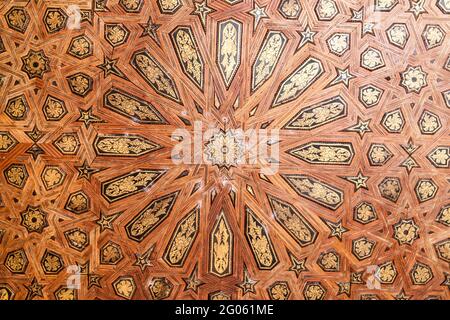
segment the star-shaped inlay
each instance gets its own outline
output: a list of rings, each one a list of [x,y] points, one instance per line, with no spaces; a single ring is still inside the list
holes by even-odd
[[[360,170],[357,175],[358,176],[348,176],[340,177],[354,184],[355,186],[355,191],[359,190],[361,188],[368,189],[367,183],[366,183],[369,178],[368,176],[363,176],[361,172]]]
[[[100,169],[96,168],[93,168],[88,165],[87,160],[84,160],[83,164],[80,166],[75,166],[75,167],[78,171],[78,175],[77,179],[81,179],[83,178],[89,181],[90,181],[92,175],[101,171],[105,169],[104,168]]]
[[[25,131],[25,132],[30,139],[34,142],[36,143],[37,142],[44,136],[45,132],[39,130],[35,124],[32,130],[33,131]]]
[[[305,44],[310,43],[314,44],[314,36],[315,36],[317,32],[311,31],[311,30],[308,24],[305,29],[306,30],[301,31],[297,31],[297,32],[301,37],[301,39],[298,46],[297,47],[297,51],[302,48]]]
[[[350,276],[350,282],[353,284],[362,284],[364,283],[363,278],[363,272],[352,272]]]
[[[358,10],[356,10],[351,8],[351,11],[352,17],[347,21],[352,22],[358,22],[362,23],[364,18],[364,7],[362,7]]]
[[[351,293],[351,282],[337,282],[338,288],[337,296],[338,295],[344,294],[348,296],[346,297],[350,297]]]
[[[104,77],[105,78],[111,74],[120,77],[124,79],[128,79],[127,78],[123,72],[117,67],[117,63],[119,59],[109,59],[109,58],[105,56],[103,64],[98,65],[97,67],[101,69],[103,71]]]
[[[78,271],[80,274],[87,275],[89,274],[90,266],[90,262],[88,261],[83,264],[84,263],[76,263],[77,267],[78,267]]]
[[[403,288],[400,292],[400,293],[393,297],[397,300],[410,300],[411,298],[411,296],[406,295],[405,291],[404,290]]]
[[[40,154],[45,154],[44,150],[39,146],[37,144],[33,144],[26,152],[27,154],[31,154],[34,160],[36,160]]]
[[[361,27],[362,29],[362,35],[363,37],[368,34],[370,34],[374,35],[374,31],[375,23],[369,22],[364,22]]]
[[[100,283],[100,279],[101,281],[102,277],[96,274],[88,274],[88,289],[94,286],[99,288],[103,288],[102,287]]]
[[[199,287],[205,283],[199,279],[198,276],[198,265],[196,264],[189,277],[187,278],[183,278],[183,280],[185,283],[185,287],[184,291],[191,290],[196,293],[198,292],[198,287]]]
[[[154,40],[159,46],[160,44],[159,38],[157,32],[157,31],[161,25],[162,24],[157,24],[153,23],[153,21],[151,17],[150,16],[146,24],[138,24],[142,27],[143,31],[141,35],[141,37],[148,36]]]
[[[248,271],[244,264],[244,278],[242,282],[237,285],[237,286],[243,290],[243,295],[244,295],[250,292],[251,293],[256,293],[255,288],[255,286],[259,281],[251,279],[248,272]]]
[[[25,286],[28,291],[26,298],[26,300],[31,300],[35,297],[43,297],[43,294],[42,289],[45,287],[42,285],[40,285],[35,277],[34,276],[30,285],[25,285]]]
[[[104,214],[101,210],[100,212],[100,217],[96,222],[100,227],[100,233],[107,229],[114,230],[113,227],[113,223],[117,218],[119,216],[123,213],[123,211],[108,215]]]
[[[209,7],[208,8],[207,2],[206,0],[202,2],[194,2],[195,8],[195,10],[191,12],[191,15],[195,15],[199,16],[203,29],[206,30],[206,25],[207,15],[211,13],[217,11],[213,9]]]
[[[102,119],[97,116],[93,114],[93,108],[92,105],[89,109],[85,110],[79,109],[80,114],[79,118],[75,121],[80,122],[84,122],[85,127],[88,128],[89,128],[91,123],[100,123],[104,122]]]
[[[424,13],[428,13],[427,12],[424,7],[424,4],[425,0],[409,0],[410,7],[409,8],[407,11],[413,13],[414,16],[416,20],[417,20],[420,15],[420,14]]]
[[[409,154],[407,155],[411,155],[422,146],[420,145],[415,145],[413,142],[412,138],[409,138],[407,144],[402,144],[401,147]]]
[[[138,266],[143,272],[145,269],[145,268],[153,266],[153,265],[151,262],[151,256],[154,250],[155,246],[155,244],[152,244],[147,251],[143,254],[135,254],[136,258],[136,260],[133,265],[136,266]]]
[[[288,251],[288,254],[290,258],[292,264],[288,270],[290,271],[294,271],[297,277],[299,277],[300,273],[308,270],[306,267],[306,258],[302,259],[297,259],[292,253]]]
[[[413,168],[417,168],[420,167],[417,163],[415,159],[411,157],[408,157],[407,159],[402,162],[400,166],[403,167],[404,167],[407,169],[408,175],[412,170]]]
[[[350,73],[349,68],[348,66],[347,68],[343,69],[336,68],[337,75],[335,79],[332,80],[328,86],[328,87],[342,83],[348,88],[349,84],[349,81],[353,78],[355,78],[355,76]]]
[[[371,119],[364,121],[360,118],[358,116],[357,121],[357,123],[345,129],[344,130],[344,131],[349,132],[357,132],[362,139],[366,132],[372,132],[370,125]]]
[[[344,227],[343,228],[342,221],[343,220],[340,220],[336,223],[334,223],[325,219],[322,219],[324,223],[328,226],[331,232],[330,233],[329,238],[334,237],[338,238],[341,242],[342,238],[342,234],[348,231],[350,231]]]
[[[247,12],[252,15],[254,18],[254,25],[253,23],[254,31],[255,31],[261,19],[267,18],[269,17],[265,11],[266,7],[259,7],[259,6],[255,1],[254,6],[254,7],[251,11]]]

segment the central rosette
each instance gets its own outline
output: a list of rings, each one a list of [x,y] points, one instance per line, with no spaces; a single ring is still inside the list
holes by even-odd
[[[216,165],[220,167],[224,167],[228,168],[232,166],[236,166],[243,162],[244,156],[244,150],[243,137],[234,130],[230,129],[226,131],[221,130],[213,135],[206,144],[205,149],[205,155],[207,156],[207,160],[211,162],[212,165]]]

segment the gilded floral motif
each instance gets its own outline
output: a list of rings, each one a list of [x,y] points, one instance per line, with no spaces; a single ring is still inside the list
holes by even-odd
[[[435,249],[437,254],[439,258],[446,262],[450,263],[450,239],[445,239],[447,240],[444,240],[435,244]]]
[[[344,53],[350,49],[350,34],[346,33],[337,33],[333,35],[327,40],[327,44],[329,48],[330,52],[338,56],[342,56]]]
[[[374,106],[379,103],[383,94],[383,90],[375,86],[371,85],[368,85],[361,87],[359,93],[359,97],[360,101],[364,104],[365,107],[370,108]]]
[[[11,164],[11,165],[7,167],[4,171],[4,175],[7,182],[9,184],[20,189],[23,189],[28,178],[28,173],[26,168],[25,165],[21,164]]]
[[[0,132],[0,153],[3,153],[8,152],[16,146],[18,142],[17,141],[9,132],[1,131]]]
[[[64,11],[62,9],[58,8],[48,8],[44,16],[44,23],[48,33],[54,33],[61,30],[65,27],[68,17]]]
[[[123,135],[97,135],[97,136],[93,144],[95,150],[98,155],[107,156],[138,156],[143,155],[161,148],[161,146],[143,137],[136,135],[130,135],[127,134]]]
[[[93,81],[91,77],[83,73],[78,73],[67,77],[67,80],[71,91],[75,94],[79,96],[84,97],[92,90],[92,85]]]
[[[373,205],[367,202],[360,202],[354,209],[354,217],[353,215],[354,220],[363,224],[366,224],[371,222],[377,219],[377,214]]]
[[[388,132],[393,133],[400,133],[403,129],[405,122],[403,114],[400,108],[392,111],[385,114],[381,122],[382,125]]]
[[[45,117],[47,121],[58,121],[62,119],[68,112],[66,107],[64,101],[61,100],[50,95],[48,95],[45,102],[43,106],[43,112]]]
[[[13,7],[5,14],[5,18],[7,23],[10,28],[21,33],[25,33],[30,21],[30,17],[25,8],[21,7]]]
[[[149,85],[155,90],[158,94],[174,101],[181,104],[181,100],[175,83],[173,79],[169,74],[153,56],[146,50],[142,50],[134,53],[132,59],[132,65]]]
[[[210,234],[210,254],[209,269],[211,273],[219,277],[223,277],[231,274],[233,269],[233,250],[234,240],[233,233],[223,211],[222,210]]]
[[[383,144],[371,144],[368,154],[369,163],[373,166],[381,166],[383,165],[393,157],[393,155],[391,151]]]
[[[422,36],[425,46],[427,50],[440,46],[442,44],[446,34],[442,28],[438,25],[427,25],[424,30],[422,34]]]
[[[23,273],[25,272],[28,265],[28,260],[25,251],[22,249],[18,249],[7,254],[4,264],[7,269],[11,272],[14,273]]]
[[[436,218],[436,222],[437,221],[447,226],[450,226],[450,205],[446,205],[441,209]]]
[[[316,5],[315,10],[319,20],[321,20],[328,21],[333,19],[339,12],[339,10],[335,1],[333,0],[318,0],[317,4]]]
[[[384,66],[385,64],[384,59],[381,52],[377,49],[369,47],[361,54],[361,66],[371,71],[378,69]]]
[[[345,117],[347,114],[347,104],[341,96],[336,96],[300,110],[283,128],[285,129],[302,130],[310,130],[340,119]]]
[[[302,246],[313,244],[317,236],[317,232],[311,225],[295,207],[288,203],[269,195],[268,196],[269,201],[275,220]]]
[[[401,193],[402,189],[401,184],[399,179],[395,177],[387,177],[383,179],[383,180],[378,186],[378,188],[381,194],[381,196],[393,202],[397,201]]]
[[[72,288],[64,287],[62,287],[55,292],[55,296],[56,300],[77,300],[77,290]]]
[[[389,11],[393,9],[398,3],[398,0],[375,0],[375,9],[378,11]]]
[[[424,285],[428,283],[433,277],[433,273],[431,269],[428,265],[418,262],[413,266],[413,267],[410,273],[410,276],[412,281],[414,285]]]
[[[144,0],[120,0],[119,3],[124,9],[126,12],[135,13],[139,12],[141,9],[144,3]]]
[[[270,285],[267,289],[271,300],[288,300],[290,296],[291,292],[291,291],[287,282],[285,281],[277,281]]]
[[[43,229],[48,226],[47,217],[47,213],[43,211],[40,207],[27,206],[26,210],[21,213],[22,220],[21,225],[25,227],[29,233],[33,232],[42,233]]]
[[[379,265],[375,273],[375,277],[383,284],[392,284],[394,281],[397,275],[397,271],[395,266],[393,262],[389,261],[380,265]]]
[[[197,207],[191,211],[183,218],[179,221],[173,233],[165,251],[164,259],[170,266],[181,267],[184,263],[195,240],[197,236],[199,229],[200,209]]]
[[[177,27],[171,34],[171,38],[178,57],[180,63],[184,73],[203,91],[204,75],[204,63],[198,47],[197,42],[192,31],[191,27]]]
[[[64,232],[65,237],[70,247],[78,251],[81,251],[85,249],[89,243],[89,237],[87,233],[79,228],[74,228]]]
[[[299,16],[301,12],[301,5],[299,0],[282,0],[279,5],[278,10],[284,18],[289,19],[297,19]]]
[[[309,57],[293,72],[282,82],[275,96],[275,98],[272,104],[272,107],[276,107],[282,104],[295,100],[322,75],[324,71],[321,61],[313,57]]]
[[[394,45],[402,49],[405,47],[408,40],[410,36],[407,26],[403,23],[394,23],[386,32],[389,42]]]
[[[143,100],[124,92],[124,91],[113,88],[106,93],[104,99],[104,103],[105,107],[110,109],[131,119],[136,122],[146,124],[167,124],[167,122],[152,104]]]
[[[28,75],[29,79],[38,78],[42,78],[44,74],[50,71],[50,61],[45,54],[43,50],[35,51],[30,49],[27,54],[21,58],[22,62],[22,66],[21,70]]]
[[[110,202],[118,201],[123,198],[128,197],[137,193],[143,191],[147,189],[155,183],[166,171],[164,170],[143,169],[139,169],[139,170],[120,176],[102,183],[102,195]]]
[[[305,300],[323,300],[325,296],[326,293],[326,289],[322,286],[320,282],[307,282],[304,288],[303,293]]]
[[[64,263],[61,257],[61,256],[54,252],[49,250],[46,250],[41,260],[41,264],[45,274],[57,274],[62,271],[64,267]]]
[[[105,28],[104,35],[105,39],[112,45],[110,46],[116,47],[123,44],[128,40],[129,32],[125,27],[123,24],[105,24]]]
[[[77,153],[80,147],[80,142],[76,133],[63,133],[54,143],[55,147],[63,154],[68,155],[72,155]]]
[[[133,296],[136,289],[136,286],[134,280],[131,276],[126,276],[124,277],[120,277],[113,282],[113,286],[114,290],[117,295],[126,299],[131,299]]]
[[[440,119],[437,115],[427,110],[425,110],[422,114],[418,122],[420,130],[422,134],[435,134],[442,126]]]
[[[121,247],[117,244],[111,241],[110,241],[104,245],[100,250],[100,262],[101,264],[110,265],[116,265],[123,257],[122,251]]]
[[[181,0],[158,0],[158,5],[162,13],[175,13],[182,5],[182,4]]]
[[[82,191],[77,191],[77,192],[70,194],[68,199],[65,205],[65,209],[76,214],[79,214],[87,212],[90,208],[90,201],[87,195]]]
[[[401,76],[401,84],[405,89],[407,93],[415,92],[416,93],[420,93],[422,89],[427,86],[427,73],[423,71],[421,66],[412,67],[414,66],[408,66],[408,68],[400,74]]]
[[[375,241],[370,240],[364,237],[360,238],[352,241],[352,251],[354,255],[359,259],[357,260],[363,260],[369,258],[372,254],[375,247]]]
[[[242,23],[233,19],[223,21],[219,22],[218,27],[217,56],[217,61],[221,74],[226,86],[229,87],[241,63],[241,53],[242,31]]]
[[[27,101],[24,95],[23,94],[21,95],[13,98],[9,100],[8,101],[5,109],[5,113],[13,120],[24,120],[27,116],[29,109]]]
[[[394,238],[398,241],[400,245],[405,244],[411,245],[414,241],[415,240],[419,238],[419,228],[416,224],[414,220],[415,219],[402,219],[393,226],[394,230]]]
[[[435,167],[440,168],[448,168],[450,164],[450,147],[442,146],[440,146],[431,151],[427,156],[429,160]]]
[[[273,245],[266,227],[250,208],[246,207],[245,209],[246,213],[245,234],[252,250],[253,254],[255,258],[259,269],[266,270],[274,269],[273,268],[278,262],[278,258],[274,249]]]
[[[417,183],[415,189],[417,197],[419,201],[420,202],[424,202],[434,198],[438,190],[438,188],[434,181],[430,179],[420,179]]]
[[[63,184],[66,175],[64,171],[60,168],[57,166],[53,166],[47,165],[42,172],[41,177],[43,183],[46,190],[50,190],[55,188]]]
[[[268,31],[264,39],[264,41],[258,53],[254,63],[252,67],[252,91],[256,90],[266,82],[272,75],[283,52],[287,42],[287,38],[282,32],[278,31]]]
[[[321,253],[317,261],[318,265],[325,271],[331,272],[335,272],[339,271],[340,265],[340,256],[334,251],[328,251],[330,252],[325,252]]]
[[[297,147],[288,151],[288,153],[300,159],[309,163],[316,164],[325,164],[346,165],[350,164],[352,160],[354,155],[354,151],[351,143],[339,142],[329,142],[325,143],[317,142],[310,142],[310,143]]]
[[[281,175],[289,185],[292,188],[301,196],[319,204],[330,209],[335,210],[343,203],[343,192],[340,190],[332,186],[318,180],[312,177],[302,175],[290,174]]]
[[[156,199],[152,201],[139,213],[127,224],[125,228],[128,236],[131,239],[140,242],[146,238],[150,232],[151,232],[167,218],[170,213],[177,198],[179,192],[175,192]]]
[[[161,277],[157,278],[153,278],[149,287],[150,292],[154,300],[160,300],[168,298],[172,292],[173,288],[173,284],[170,281],[170,280],[164,277]]]
[[[93,54],[93,46],[92,42],[88,37],[84,35],[79,35],[81,36],[74,37],[69,44],[68,53],[73,56],[80,59],[83,59]]]

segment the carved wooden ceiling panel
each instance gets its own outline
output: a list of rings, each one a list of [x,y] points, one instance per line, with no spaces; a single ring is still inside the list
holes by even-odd
[[[450,0],[237,0],[102,0],[86,1],[33,0],[0,2],[0,299],[448,299],[450,282],[450,128]],[[277,151],[250,161],[248,140],[241,140],[236,129],[254,129],[260,139],[266,129],[269,138],[255,142],[259,147]],[[205,132],[212,127],[222,129],[207,137]]]

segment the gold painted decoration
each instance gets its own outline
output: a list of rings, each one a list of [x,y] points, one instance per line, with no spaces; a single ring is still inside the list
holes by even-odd
[[[165,252],[163,259],[169,265],[175,267],[182,267],[188,255],[197,236],[199,230],[200,214],[200,210],[198,206],[192,210],[184,217],[178,222],[167,246]]]
[[[89,245],[89,236],[86,231],[83,230],[79,228],[73,228],[75,229],[71,229],[64,232],[64,235],[68,243],[69,247],[76,250],[81,252],[82,251]]]
[[[90,208],[90,200],[88,196],[87,196],[85,192],[80,190],[80,191],[75,192],[70,194],[67,200],[64,208],[69,211],[76,214],[81,214],[87,212]]]
[[[303,291],[303,295],[306,301],[307,300],[323,300],[327,291],[326,290],[320,282],[313,282],[307,281]]]
[[[166,120],[151,103],[147,102],[120,89],[116,88],[112,88],[104,94],[104,107],[122,115],[138,123],[147,124],[167,124]]]
[[[309,176],[294,174],[282,174],[282,176],[289,185],[297,194],[318,204],[330,209],[335,210],[341,206],[343,202],[343,191],[335,187],[321,181],[315,178]]]
[[[120,245],[111,241],[108,241],[100,250],[100,264],[107,265],[115,265],[119,263],[123,258],[123,254]]]
[[[78,300],[78,293],[77,289],[65,287],[60,287],[54,294],[56,300]]]
[[[266,82],[272,75],[285,48],[287,40],[286,36],[280,31],[268,31],[265,36],[263,43],[253,64],[252,69],[252,79],[251,83],[252,87],[252,92],[256,90]]]
[[[159,8],[162,13],[167,14],[173,14],[177,11],[182,7],[182,1],[180,0],[157,0],[157,3]]]
[[[14,148],[16,146],[18,142],[10,132],[4,131],[0,131],[0,153],[4,153],[8,152]]]
[[[288,300],[291,294],[291,290],[287,281],[277,281],[273,283],[267,288],[270,300]]]
[[[20,189],[23,189],[28,179],[29,175],[25,165],[21,164],[12,164],[9,166],[4,170],[4,174],[6,181],[8,184]]]
[[[26,55],[21,58],[22,62],[22,66],[21,70],[27,74],[29,79],[38,78],[42,79],[44,74],[50,71],[50,62],[49,58],[45,54],[43,50],[37,51],[30,49]]]
[[[146,49],[137,51],[132,55],[131,63],[133,67],[150,86],[160,95],[181,104],[182,102],[176,85],[172,77],[154,57]]]
[[[297,158],[309,163],[314,164],[343,165],[349,165],[354,157],[354,152],[353,147],[351,143],[339,142],[311,142],[289,150],[288,149],[287,153]]]
[[[279,261],[266,227],[262,222],[256,215],[249,207],[245,206],[246,217],[245,224],[245,234],[259,269],[266,270],[271,270],[277,265]]]
[[[20,120],[25,120],[29,112],[29,106],[25,96],[23,94],[10,99],[9,99],[6,105],[4,112],[13,120],[19,121]]]
[[[183,71],[198,88],[203,91],[204,81],[204,62],[197,44],[192,28],[185,26],[179,26],[171,32],[170,36],[178,58]]]
[[[44,254],[41,260],[41,265],[44,272],[44,273],[48,274],[55,275],[61,272],[64,268],[64,262],[61,256],[57,253],[53,251],[49,250],[46,249]]]
[[[59,31],[63,29],[66,25],[68,17],[64,10],[60,8],[48,8],[46,11],[43,19],[47,32],[51,34]]]
[[[137,193],[142,192],[149,188],[165,174],[166,170],[152,169],[140,169],[130,173],[119,176],[110,180],[106,181],[101,184],[102,196],[109,202],[114,202],[119,200],[133,195]]]
[[[108,135],[100,134],[102,135],[97,135],[94,141],[93,146],[97,154],[101,156],[122,156],[135,157],[139,156],[158,150],[162,148],[162,146],[151,141],[141,136],[137,135],[130,135],[124,134],[118,135]]]
[[[321,61],[313,57],[309,57],[282,82],[276,94],[273,102],[271,107],[276,107],[281,105],[295,100],[304,92],[323,74],[324,70]]]
[[[12,6],[5,15],[5,19],[8,25],[11,29],[21,33],[25,33],[30,22],[30,17],[27,11],[24,7]]]
[[[11,273],[16,274],[16,273],[21,274],[25,273],[26,270],[29,262],[25,252],[23,249],[19,249],[8,253],[6,256],[4,263],[5,266]]]
[[[171,294],[173,290],[173,285],[171,281],[167,278],[165,277],[156,277],[158,278],[153,278],[150,284],[149,288],[151,295],[154,300],[160,300],[168,298]]]
[[[233,232],[227,220],[223,210],[222,210],[218,217],[217,221],[214,225],[210,235],[209,262],[209,271],[217,277],[224,277],[232,274],[233,270],[234,241]]]
[[[292,205],[280,199],[268,194],[267,196],[268,198],[272,213],[275,219],[292,237],[301,247],[305,246],[310,245],[314,243],[317,237],[318,233],[314,228],[300,212]]]
[[[148,235],[151,232],[158,226],[167,218],[171,211],[174,205],[180,191],[177,191],[153,200],[130,221],[125,227],[128,237],[133,240],[139,242],[143,241]]]
[[[132,299],[133,296],[136,290],[136,285],[134,280],[133,277],[129,276],[125,276],[117,278],[112,285],[116,294],[117,295],[123,298],[128,299]]]
[[[80,148],[80,142],[77,134],[75,133],[63,133],[58,139],[54,141],[54,146],[64,155],[75,155],[78,151]]]
[[[427,156],[428,160],[432,163],[431,164],[437,168],[449,168],[450,166],[450,146],[439,146],[430,152]],[[0,136],[0,142],[1,140],[1,134]]]
[[[241,63],[242,30],[242,23],[234,19],[228,19],[218,23],[217,30],[217,57],[216,57],[218,66],[226,87],[229,88]]]
[[[48,227],[47,214],[48,213],[44,212],[40,206],[32,206],[28,205],[25,211],[21,212],[21,225],[26,228],[29,233],[35,232],[38,233],[42,233],[45,228]]]
[[[41,179],[43,183],[46,190],[50,190],[58,187],[62,185],[64,182],[66,175],[66,174],[60,167],[52,165],[46,165],[43,170],[41,175]]]
[[[278,5],[278,10],[283,17],[287,19],[298,19],[300,15],[302,9],[301,4],[299,0],[281,0],[279,6]]]
[[[66,107],[64,101],[53,96],[49,95],[48,95],[44,104],[42,108],[42,110],[47,121],[58,121],[62,119],[68,112]]]
[[[113,47],[117,47],[127,42],[129,35],[129,31],[124,25],[120,23],[116,24],[117,23],[110,24],[106,23],[104,27],[104,36],[107,42]]]

